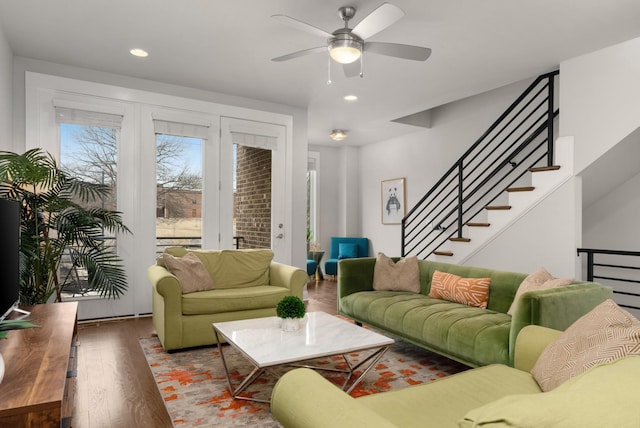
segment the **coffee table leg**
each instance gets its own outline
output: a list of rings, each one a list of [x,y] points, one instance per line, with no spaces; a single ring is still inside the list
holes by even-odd
[[[343,386],[343,390],[344,390],[348,393],[350,393],[365,375],[370,371],[386,352],[391,346],[387,346],[379,349],[368,357],[354,366],[350,368],[349,374]],[[364,369],[358,377],[354,379],[350,387],[346,389],[353,375],[353,372],[364,364],[368,362],[369,360],[370,362]],[[348,364],[349,364],[347,359],[343,357]]]
[[[214,329],[217,344],[225,372],[229,391],[234,398],[269,403],[270,400],[239,396],[239,395],[243,390],[257,379],[265,370],[254,367],[254,368],[251,372],[240,384],[235,390],[232,386],[230,374],[219,338],[218,332]]]

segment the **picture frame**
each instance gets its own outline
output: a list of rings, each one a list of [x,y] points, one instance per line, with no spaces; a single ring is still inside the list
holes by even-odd
[[[405,183],[405,178],[400,178],[390,179],[381,181],[381,214],[382,224],[401,224],[406,212]]]

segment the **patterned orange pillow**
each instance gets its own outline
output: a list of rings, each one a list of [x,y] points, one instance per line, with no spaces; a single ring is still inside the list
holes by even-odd
[[[431,287],[429,297],[445,300],[481,308],[487,308],[489,289],[491,278],[463,278],[453,274],[441,272],[436,270],[433,274],[431,283]]]

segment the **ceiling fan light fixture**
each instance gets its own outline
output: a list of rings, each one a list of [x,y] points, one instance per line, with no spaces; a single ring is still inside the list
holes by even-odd
[[[341,141],[347,138],[347,131],[344,130],[334,129],[329,135],[332,140],[337,141]]]
[[[341,64],[348,64],[356,61],[362,56],[362,42],[359,41],[352,38],[334,38],[329,42],[328,47],[330,57],[335,61]]]

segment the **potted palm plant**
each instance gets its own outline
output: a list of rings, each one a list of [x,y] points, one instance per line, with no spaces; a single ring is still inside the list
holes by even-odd
[[[306,310],[304,303],[299,297],[290,295],[282,298],[277,304],[276,309],[276,313],[278,317],[282,318],[282,331],[295,331],[299,329],[300,325],[300,320],[305,316]]]
[[[71,268],[61,278],[60,269],[63,258],[71,263],[72,267],[86,270],[89,286],[103,297],[116,298],[127,289],[126,276],[122,264],[115,251],[115,247],[104,238],[120,232],[130,232],[123,222],[119,212],[101,208],[93,202],[109,196],[111,188],[103,184],[86,182],[76,179],[60,169],[52,155],[40,149],[34,149],[21,154],[10,152],[0,152],[0,197],[16,200],[21,203],[20,282],[20,300],[23,305],[46,303],[55,296],[55,301],[62,301],[61,291],[71,278]]]

